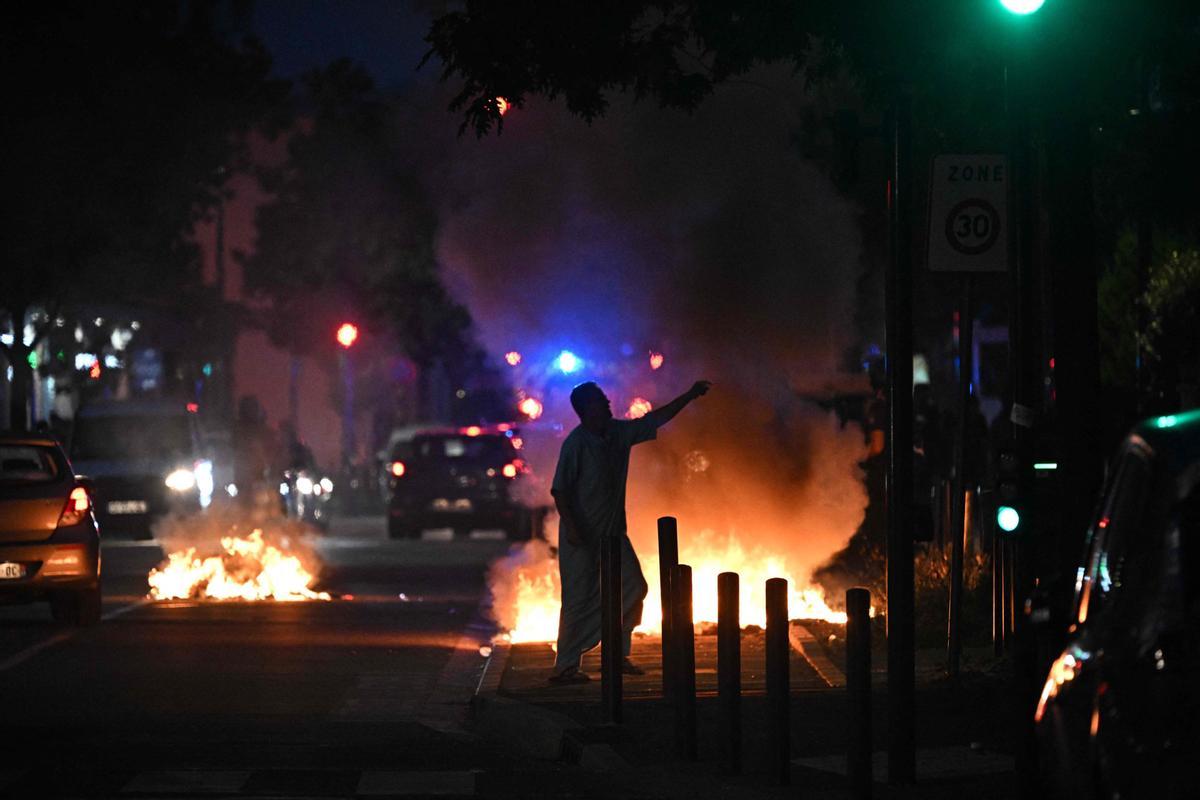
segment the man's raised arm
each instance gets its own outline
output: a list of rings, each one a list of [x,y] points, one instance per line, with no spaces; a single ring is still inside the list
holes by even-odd
[[[706,394],[711,387],[711,382],[706,380],[699,380],[689,390],[665,405],[646,413],[646,417],[653,421],[655,427],[660,427],[670,421],[687,405],[693,400]]]

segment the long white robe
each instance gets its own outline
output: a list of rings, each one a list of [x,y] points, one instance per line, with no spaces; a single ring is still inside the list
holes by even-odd
[[[630,452],[633,445],[656,438],[656,427],[650,419],[610,420],[602,437],[579,426],[570,433],[562,446],[552,488],[555,494],[571,505],[584,527],[582,545],[574,545],[565,534],[560,520],[559,551],[560,582],[562,593],[555,672],[560,673],[579,664],[583,653],[598,645],[601,637],[601,623],[599,559],[601,538],[618,535],[622,540],[623,650],[629,656],[633,629],[641,622],[643,602],[648,590],[639,562],[628,537],[625,510],[625,490]]]

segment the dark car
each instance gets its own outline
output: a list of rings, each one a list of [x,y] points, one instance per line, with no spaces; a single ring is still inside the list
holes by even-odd
[[[83,407],[77,416],[70,442],[71,461],[94,482],[97,519],[107,535],[113,533],[148,536],[154,521],[172,511],[187,512],[206,507],[212,500],[214,485],[212,460],[205,455],[195,413],[183,402],[138,400],[98,403]]]
[[[1088,538],[1085,559],[1077,574],[1075,597],[1066,645],[1051,664],[1035,714],[1044,776],[1055,796],[1184,798],[1195,796],[1194,760],[1200,751],[1200,411],[1160,417],[1139,425],[1124,441]]]
[[[16,603],[49,600],[55,620],[72,624],[93,624],[100,618],[100,561],[99,532],[86,479],[77,477],[62,450],[55,440],[34,434],[7,434],[0,434],[0,603]]]
[[[389,472],[388,530],[392,538],[417,537],[424,529],[449,528],[462,536],[475,529],[501,529],[511,538],[531,538],[535,526],[536,510],[521,500],[522,489],[529,473],[518,447],[521,440],[511,427],[485,428],[473,426],[461,429],[426,432],[395,446],[387,468]]]

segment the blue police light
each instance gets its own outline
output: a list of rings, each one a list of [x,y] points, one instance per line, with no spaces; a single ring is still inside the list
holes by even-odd
[[[555,367],[565,374],[570,374],[575,372],[581,368],[583,362],[575,355],[567,350],[563,350],[556,358],[554,362]]]
[[[997,523],[1001,530],[1011,533],[1019,527],[1020,523],[1020,514],[1016,509],[1010,506],[1004,505],[997,509],[996,519]]]

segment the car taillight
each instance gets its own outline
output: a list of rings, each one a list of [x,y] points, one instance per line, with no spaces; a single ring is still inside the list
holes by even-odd
[[[85,488],[77,485],[71,492],[58,521],[59,526],[71,526],[80,522],[85,518],[91,507],[91,500]]]
[[[401,461],[393,461],[390,465],[390,473],[395,477],[402,477],[405,473],[406,469],[405,464]]]

